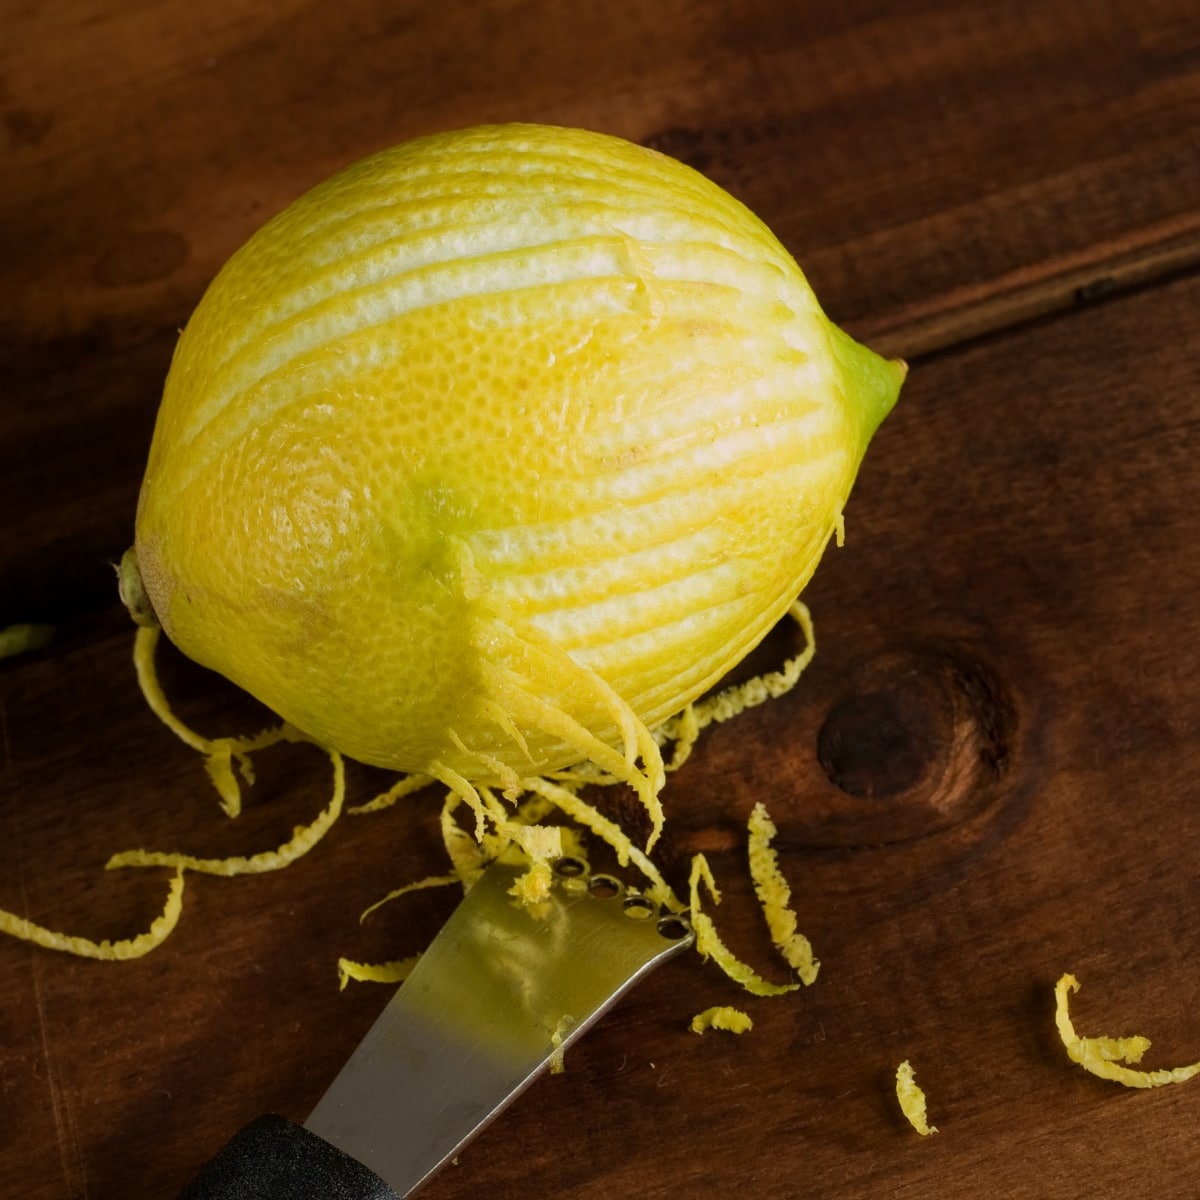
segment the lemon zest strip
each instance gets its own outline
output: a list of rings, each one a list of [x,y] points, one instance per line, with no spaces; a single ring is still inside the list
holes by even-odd
[[[702,1034],[709,1029],[714,1029],[739,1034],[749,1031],[753,1028],[752,1018],[743,1011],[730,1006],[714,1006],[697,1013],[690,1022],[689,1028],[693,1033]]]
[[[897,1067],[895,1088],[897,1099],[902,1113],[916,1131],[923,1136],[929,1136],[938,1132],[937,1126],[928,1125],[927,1114],[927,1101],[925,1093],[915,1081],[915,1074],[909,1061],[905,1060]]]
[[[339,990],[344,990],[350,980],[363,982],[400,983],[406,979],[421,956],[414,955],[403,959],[374,964],[357,962],[344,957],[338,959]]]
[[[817,977],[820,963],[815,959],[809,939],[797,930],[797,916],[790,906],[791,894],[789,886],[779,869],[777,853],[770,844],[778,832],[764,805],[759,801],[752,811],[749,821],[748,857],[750,873],[774,944],[784,959],[796,972],[805,985],[811,985]]]
[[[565,1048],[564,1044],[565,1036],[576,1023],[576,1018],[570,1015],[564,1014],[558,1021],[554,1030],[551,1035],[551,1042],[554,1048],[548,1060],[549,1073],[553,1075],[562,1074],[565,1070]]]
[[[347,808],[347,813],[355,815],[372,813],[391,807],[402,797],[418,791],[434,782],[431,776],[420,774],[411,774],[403,776],[386,791],[377,795],[371,800],[365,803]]]
[[[488,861],[483,848],[454,818],[453,813],[463,800],[455,791],[449,791],[443,804],[440,816],[440,824],[443,844],[455,876],[465,891],[469,890],[482,874]]]
[[[381,907],[390,902],[412,892],[457,884],[462,882],[457,874],[440,876],[430,876],[404,885],[389,892],[380,899],[372,904],[360,914],[360,923],[365,922],[368,917]]]
[[[339,752],[323,746],[333,766],[334,785],[332,798],[326,808],[309,824],[295,827],[292,838],[277,848],[248,857],[234,857],[219,859],[204,859],[181,853],[144,851],[140,849],[119,853],[110,858],[106,865],[108,870],[130,867],[169,866],[217,876],[231,876],[266,872],[284,868],[311,850],[324,836],[340,815],[345,795],[345,777],[344,760]]]
[[[711,958],[724,973],[751,994],[759,996],[774,996],[797,990],[800,983],[774,984],[762,978],[747,964],[738,959],[722,941],[711,918],[701,910],[700,886],[703,882],[717,904],[721,901],[707,860],[703,854],[693,856],[689,882],[691,921],[696,936],[695,945],[697,951],[706,959]]]
[[[184,884],[182,869],[176,869],[163,910],[146,932],[129,939],[96,941],[55,931],[6,911],[0,909],[0,932],[35,944],[44,948],[104,961],[124,961],[142,957],[161,944],[175,928],[181,915]]]
[[[681,911],[683,906],[657,867],[631,840],[617,824],[609,819],[567,787],[543,777],[532,777],[522,781],[525,788],[549,800],[569,817],[595,834],[616,852],[620,865],[625,866],[632,862],[650,882],[649,896],[655,903],[666,906],[674,911]]]
[[[645,849],[651,850],[664,825],[665,818],[658,794],[665,778],[660,748],[644,725],[612,689],[595,672],[583,671],[563,653],[562,657],[571,667],[575,679],[599,692],[599,699],[609,707],[620,724],[633,721],[632,744],[628,740],[624,754],[608,745],[568,713],[543,699],[526,686],[526,681],[513,669],[487,665],[485,673],[493,699],[505,706],[514,718],[565,742],[614,778],[631,785],[649,814],[652,828]],[[644,770],[638,770],[631,758],[640,750]]]
[[[805,644],[798,654],[787,660],[779,671],[765,673],[740,684],[732,686],[697,704],[695,718],[699,732],[711,724],[725,722],[747,710],[784,695],[793,689],[804,671],[814,658],[816,650],[815,633],[810,611],[801,601],[795,600],[787,612],[804,634]]]
[[[182,742],[205,756],[205,768],[220,798],[222,810],[231,818],[238,816],[242,808],[241,789],[233,770],[234,761],[248,785],[255,779],[249,754],[283,741],[297,742],[310,740],[286,723],[249,737],[225,737],[209,739],[193,730],[177,717],[163,691],[157,674],[155,655],[161,633],[160,626],[139,626],[136,632],[133,655],[137,681],[149,708]]]
[[[1070,1059],[1093,1075],[1133,1088],[1149,1088],[1184,1082],[1200,1073],[1200,1062],[1171,1069],[1141,1070],[1120,1064],[1138,1062],[1151,1044],[1148,1038],[1140,1036],[1122,1038],[1102,1037],[1079,1037],[1069,1016],[1069,995],[1081,989],[1074,974],[1064,974],[1058,981],[1055,988],[1056,1010],[1055,1015],[1057,1030]]]

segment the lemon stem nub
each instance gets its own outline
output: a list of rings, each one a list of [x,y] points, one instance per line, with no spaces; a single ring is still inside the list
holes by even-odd
[[[135,547],[130,547],[123,555],[117,568],[119,596],[136,624],[141,627],[156,628],[159,624],[144,586],[138,562]]]

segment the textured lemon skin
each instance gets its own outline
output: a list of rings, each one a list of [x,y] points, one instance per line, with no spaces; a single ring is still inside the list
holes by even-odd
[[[136,550],[148,596],[166,632],[184,653],[227,676],[319,742],[374,765],[485,781],[554,768],[588,756],[574,730],[584,729],[619,747],[623,714],[653,727],[710,686],[758,642],[807,582],[838,522],[868,440],[894,400],[903,374],[830,326],[796,264],[758,218],[708,180],[672,159],[618,139],[569,129],[513,125],[434,135],[363,160],[314,189],[261,229],[221,270],[183,332],[167,379],[137,513]]]

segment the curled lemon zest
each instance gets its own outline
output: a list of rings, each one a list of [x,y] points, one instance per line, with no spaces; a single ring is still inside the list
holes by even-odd
[[[161,944],[175,928],[181,915],[184,884],[182,869],[176,869],[163,910],[147,931],[129,939],[96,941],[55,931],[9,912],[0,910],[0,931],[44,948],[104,961],[124,961],[142,957]]]
[[[449,789],[456,793],[470,807],[476,818],[475,831],[476,840],[482,843],[486,835],[489,816],[481,793],[473,784],[460,774],[442,763],[434,761],[429,764],[429,770],[431,775]]]
[[[564,1043],[566,1035],[576,1023],[576,1017],[564,1014],[557,1023],[555,1030],[551,1033],[552,1052],[548,1060],[549,1073],[555,1075],[564,1073],[565,1068],[565,1047]]]
[[[674,731],[675,743],[672,749],[672,755],[666,766],[667,772],[674,772],[680,769],[689,758],[700,735],[701,731],[695,705],[691,702],[674,720]]]
[[[1124,1064],[1139,1062],[1152,1043],[1147,1038],[1140,1036],[1118,1038],[1106,1037],[1079,1037],[1069,1016],[1069,995],[1081,989],[1074,974],[1064,974],[1058,981],[1055,988],[1056,1009],[1055,1016],[1058,1033],[1070,1059],[1093,1075],[1133,1088],[1149,1088],[1184,1082],[1200,1073],[1200,1062],[1172,1069],[1140,1070]]]
[[[409,893],[451,885],[462,882],[457,874],[451,874],[442,876],[430,876],[401,886],[389,892],[383,897],[366,908],[360,915],[360,923],[365,922],[368,917],[383,906]]]
[[[702,1034],[710,1028],[739,1034],[749,1031],[753,1028],[753,1022],[750,1016],[744,1012],[731,1006],[714,1006],[697,1013],[690,1022],[689,1028],[693,1033]]]
[[[357,962],[344,957],[338,959],[339,990],[344,990],[350,981],[389,983],[400,983],[406,979],[420,958],[419,954],[404,959],[374,964]]]
[[[777,853],[770,844],[778,831],[761,801],[755,805],[749,820],[748,858],[751,876],[774,944],[784,959],[796,972],[804,985],[811,985],[817,977],[820,963],[815,959],[810,940],[797,930],[797,916],[790,906],[790,888],[779,869]]]
[[[517,845],[530,861],[530,867],[514,883],[509,892],[526,905],[536,904],[548,899],[553,881],[552,861],[563,855],[562,829],[553,826],[533,825],[524,826],[509,821],[504,830],[511,834],[512,841]]]
[[[655,864],[636,846],[620,827],[579,796],[569,787],[542,777],[533,777],[522,781],[525,788],[551,801],[569,817],[596,835],[616,852],[620,865],[625,866],[632,862],[650,883],[649,895],[655,903],[679,912],[683,907]]]
[[[607,707],[623,730],[625,751],[615,750],[568,713],[530,690],[525,679],[512,669],[486,664],[484,674],[493,699],[507,707],[513,717],[570,745],[614,781],[624,782],[633,788],[651,818],[651,831],[645,847],[647,852],[652,848],[663,828],[665,817],[659,796],[665,777],[660,748],[647,728],[615,691],[594,672],[582,670],[561,652],[556,652],[570,668],[581,687],[591,689],[599,703]],[[643,766],[640,770],[636,764],[636,757],[640,752]]]
[[[331,760],[334,778],[333,795],[328,805],[312,823],[295,827],[292,838],[277,848],[248,857],[204,858],[173,852],[151,852],[139,849],[115,854],[106,864],[107,870],[131,867],[170,866],[212,875],[229,876],[267,872],[284,868],[311,850],[325,835],[341,813],[345,792],[345,777],[344,760],[339,752],[323,747]]]
[[[689,882],[691,921],[696,937],[695,944],[697,951],[706,959],[710,958],[730,978],[751,994],[759,996],[776,996],[799,989],[800,983],[774,984],[762,978],[747,964],[738,959],[722,941],[711,918],[701,908],[700,884],[705,884],[717,904],[720,899],[708,862],[703,854],[693,856]]]
[[[220,798],[222,810],[231,818],[238,816],[242,806],[241,789],[233,769],[235,762],[246,783],[253,784],[254,776],[250,754],[281,742],[297,742],[310,740],[286,723],[249,737],[206,738],[187,726],[174,712],[162,689],[157,673],[155,655],[161,633],[160,626],[139,626],[134,640],[134,662],[137,681],[149,708],[182,742],[204,755],[206,770]]]
[[[11,657],[41,649],[50,644],[54,637],[55,631],[53,626],[45,624],[19,623],[0,629],[0,659]]]
[[[811,614],[806,605],[796,599],[790,607],[788,614],[801,629],[805,640],[804,648],[796,655],[786,661],[781,671],[764,673],[740,684],[734,685],[697,704],[695,716],[698,732],[712,724],[725,722],[771,699],[777,699],[793,689],[816,652],[815,634]]]
[[[453,815],[458,806],[464,801],[455,791],[448,791],[440,815],[440,824],[443,844],[456,878],[466,892],[476,882],[483,872],[489,860],[484,847],[459,824]]]
[[[372,813],[389,808],[401,798],[421,790],[435,781],[431,776],[419,774],[411,774],[403,776],[387,790],[377,795],[371,800],[363,804],[347,808],[347,813],[357,815]]]
[[[902,1113],[916,1131],[923,1136],[929,1136],[938,1132],[937,1126],[928,1125],[927,1114],[927,1101],[925,1093],[915,1081],[915,1074],[909,1061],[905,1060],[897,1067],[895,1088],[897,1099]]]

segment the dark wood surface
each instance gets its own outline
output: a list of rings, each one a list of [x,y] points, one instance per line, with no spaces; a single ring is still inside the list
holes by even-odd
[[[1200,20],[1184,2],[1019,4],[528,3],[284,5],[7,1],[0,59],[0,503],[0,620],[53,622],[54,646],[0,665],[0,906],[92,938],[143,929],[163,903],[165,873],[103,871],[110,852],[138,845],[232,854],[272,846],[325,803],[328,765],[305,747],[268,751],[244,816],[222,818],[197,760],[147,713],[132,678],[130,630],[107,564],[125,548],[158,394],[177,330],[224,257],[270,213],[345,161],[418,132],[510,117],[593,126],[658,146],[699,166],[755,207],[801,260],[832,315],[914,364],[902,401],[877,438],[848,511],[848,538],[809,587],[820,652],[796,693],[708,736],[669,788],[668,868],[703,848],[727,893],[718,917],[731,945],[779,979],[743,863],[745,817],[762,798],[779,824],[780,860],[823,967],[814,987],[782,1000],[744,1002],[756,1025],[744,1038],[686,1032],[693,1011],[743,997],[698,958],[672,964],[632,995],[427,1190],[427,1196],[718,1197],[1192,1197],[1200,1164],[1200,1083],[1136,1093],[1091,1078],[1067,1062],[1053,1032],[1053,980],[1075,971],[1082,1031],[1151,1035],[1153,1066],[1200,1060],[1199,754],[1200,484],[1194,464],[1200,408]],[[0,940],[0,1195],[44,1200],[170,1197],[233,1129],[265,1109],[302,1119],[385,1000],[381,987],[337,988],[337,957],[388,958],[418,950],[450,909],[449,893],[422,894],[360,926],[358,912],[390,887],[441,868],[432,794],[386,814],[344,820],[310,857],[278,874],[234,881],[189,877],[183,921],[167,944],[137,963],[99,965]],[[225,683],[166,653],[163,675],[184,716],[212,733],[254,728],[261,714]],[[927,1089],[938,1137],[921,1140],[896,1115],[890,1076],[906,1057]],[[354,796],[368,797],[380,776],[354,769]]]

